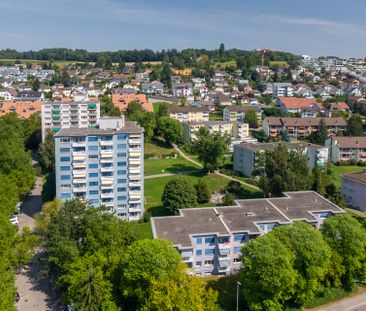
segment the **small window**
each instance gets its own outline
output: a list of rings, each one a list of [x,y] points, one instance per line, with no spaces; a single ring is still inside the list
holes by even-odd
[[[61,198],[64,199],[70,199],[71,198],[71,194],[69,193],[61,193]]]
[[[120,187],[116,190],[119,192],[125,192],[127,190],[126,187]]]
[[[234,240],[235,242],[239,242],[241,243],[245,241],[245,235],[243,234],[237,234],[235,235],[234,236]]]
[[[117,144],[117,149],[119,150],[126,149],[127,145],[125,144]]]
[[[98,141],[98,137],[96,136],[89,136],[88,139],[89,142],[97,142]]]
[[[61,175],[61,180],[70,180],[71,178],[71,176],[69,175]]]
[[[122,153],[117,153],[117,157],[126,157],[127,155],[128,154],[124,152]]]
[[[60,169],[62,171],[70,171],[71,169],[71,167],[69,166],[61,166]]]
[[[89,177],[92,178],[98,177],[98,173],[89,173]]]
[[[240,254],[241,252],[241,247],[234,247],[234,254]]]
[[[98,164],[96,163],[90,163],[89,165],[89,169],[97,169],[98,168]]]
[[[88,150],[91,151],[97,151],[98,150],[98,146],[88,146]]]
[[[128,181],[125,179],[118,179],[118,183],[121,184],[125,183]]]
[[[206,237],[205,239],[205,243],[208,244],[214,244],[215,242],[215,237]]]
[[[60,152],[63,153],[70,152],[70,148],[60,148]]]
[[[60,157],[60,161],[63,162],[69,162],[70,161],[70,157]]]
[[[205,249],[205,255],[214,255],[215,250],[213,249]]]
[[[117,162],[117,166],[122,167],[124,167],[128,164],[125,162]]]
[[[100,203],[99,199],[91,199],[90,202],[92,205],[99,205],[99,201]]]
[[[119,175],[126,175],[127,173],[127,171],[125,170],[118,170],[117,173]]]
[[[202,256],[202,250],[196,250],[196,256]]]
[[[99,193],[99,191],[97,190],[90,190],[89,193],[89,195],[98,195]]]
[[[117,199],[119,201],[123,201],[127,200],[127,197],[125,196],[118,196]]]
[[[92,181],[94,182],[89,182],[89,185],[90,187],[97,186],[100,184],[96,181]]]
[[[196,244],[202,244],[202,238],[196,238]]]
[[[88,156],[90,160],[91,159],[98,159],[98,155],[94,154],[96,155],[90,155]]]
[[[125,140],[127,137],[127,135],[123,134],[118,134],[117,136],[117,140]]]
[[[201,267],[202,266],[202,262],[200,261],[196,261],[196,267]]]
[[[205,261],[205,266],[208,266],[213,265],[213,260],[209,260]]]
[[[70,139],[68,138],[62,138],[60,139],[61,143],[69,143],[70,141]]]

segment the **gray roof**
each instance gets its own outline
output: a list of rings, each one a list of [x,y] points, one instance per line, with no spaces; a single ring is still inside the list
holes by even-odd
[[[364,168],[364,170],[359,172],[353,173],[345,174],[341,176],[342,180],[344,178],[353,180],[354,181],[364,184],[366,187],[366,171]]]
[[[60,137],[81,136],[104,135],[110,134],[125,133],[142,133],[143,129],[135,122],[125,122],[125,126],[119,129],[110,129],[88,128],[67,128],[61,129],[56,135],[55,133],[55,137]]]
[[[273,142],[269,143],[242,143],[235,145],[235,148],[240,148],[247,149],[253,152],[265,150],[272,150],[276,148],[277,146],[282,145],[291,150],[296,149],[304,149],[309,147],[318,149],[321,148],[326,148],[323,146],[309,143],[305,142]]]
[[[343,213],[343,210],[314,191],[302,191],[298,192],[290,192],[284,193],[285,197],[266,199],[236,200],[236,206],[209,208],[202,208],[180,209],[180,216],[152,217],[152,226],[154,238],[159,238],[171,241],[175,245],[181,247],[191,247],[191,236],[216,234],[219,235],[226,235],[237,232],[249,232],[253,234],[259,234],[259,230],[256,224],[266,222],[282,224],[290,224],[292,221],[303,220],[313,223],[316,219],[311,212],[330,212],[334,214]]]
[[[188,122],[182,122],[191,125],[208,125],[206,126],[215,125],[220,125],[233,124],[242,125],[247,124],[237,121],[222,121],[219,120],[215,121],[206,121]]]

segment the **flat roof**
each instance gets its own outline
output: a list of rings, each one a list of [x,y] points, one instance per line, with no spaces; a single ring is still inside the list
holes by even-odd
[[[305,148],[309,147],[318,149],[322,148],[326,148],[326,147],[319,145],[309,143],[305,142],[282,142],[260,143],[246,143],[244,142],[239,144],[235,145],[235,147],[241,148],[249,150],[253,152],[265,150],[272,150],[276,148],[277,146],[282,145],[289,149],[298,149]]]
[[[366,185],[366,171],[365,169],[359,172],[352,173],[341,175],[342,178],[346,178],[363,184]]]
[[[67,128],[61,129],[57,134],[56,132],[55,137],[72,136],[84,136],[99,135],[103,135],[121,133],[142,133],[143,129],[135,122],[125,122],[125,124],[122,128],[116,129],[110,129],[88,128]]]
[[[256,224],[263,223],[268,223],[289,224],[297,220],[304,220],[308,222],[313,222],[317,219],[312,213],[330,212],[334,214],[345,212],[340,208],[314,191],[301,191],[297,192],[286,192],[284,197],[279,198],[261,199],[239,200],[235,201],[236,205],[232,206],[205,208],[196,208],[180,209],[180,216],[151,217],[154,238],[158,238],[171,241],[174,245],[182,247],[192,247],[191,236],[216,234],[219,235],[227,235],[234,232],[249,232],[253,234],[260,234],[259,230]]]

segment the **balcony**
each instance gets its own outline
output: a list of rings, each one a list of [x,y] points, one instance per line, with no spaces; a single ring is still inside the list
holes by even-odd
[[[112,192],[110,193],[102,193],[101,196],[102,200],[104,198],[114,198],[114,193]]]
[[[219,243],[218,245],[218,249],[221,250],[226,250],[231,248],[230,243]]]
[[[134,180],[140,182],[141,180],[141,174],[129,174],[129,178],[131,182]]]
[[[142,185],[142,183],[140,182],[129,182],[128,186],[131,187],[141,187]]]
[[[100,145],[103,146],[113,146],[113,144],[114,144],[112,140],[108,141],[100,141]]]
[[[86,187],[76,187],[75,189],[75,186],[73,190],[74,194],[76,192],[86,192],[87,188],[86,190]]]
[[[113,162],[113,157],[107,157],[103,158],[102,156],[102,160],[101,158],[100,163],[103,163],[101,164],[106,163],[113,163],[114,161]]]
[[[129,139],[128,142],[129,144],[133,144],[140,145],[141,143],[141,139]]]
[[[73,175],[76,176],[84,175],[85,176],[86,175],[86,171],[84,170],[73,170]]]
[[[130,158],[129,161],[130,165],[140,165],[141,164],[141,160],[138,158],[139,159]]]
[[[130,154],[133,153],[138,153],[140,157],[142,151],[141,147],[130,147],[129,150]]]
[[[139,207],[135,207],[131,208],[132,207],[128,208],[128,211],[131,212],[141,212],[141,208]]]
[[[114,167],[101,167],[101,172],[113,172],[114,171]]]
[[[141,157],[141,153],[139,152],[130,152],[129,155],[130,158],[140,158]]]
[[[139,215],[137,216],[130,216],[129,215],[128,220],[133,221],[137,221],[141,219],[141,216]]]
[[[80,176],[74,176],[73,179],[73,184],[86,184],[86,179],[84,179],[85,177],[84,178]]]
[[[86,145],[85,141],[81,141],[79,142],[74,142],[72,143],[72,147],[86,147]]]
[[[101,204],[107,207],[112,208],[114,207],[114,202],[103,202],[105,203],[102,202]]]
[[[86,152],[84,151],[77,151],[72,153],[73,157],[80,156],[84,156],[85,157],[86,156]]]
[[[101,152],[100,150],[101,158],[113,158],[113,150],[101,150]]]
[[[86,168],[86,164],[84,163],[76,163],[72,166],[76,169],[85,169]]]
[[[193,256],[188,256],[190,257],[186,256],[188,257],[183,257],[183,262],[193,262]]]

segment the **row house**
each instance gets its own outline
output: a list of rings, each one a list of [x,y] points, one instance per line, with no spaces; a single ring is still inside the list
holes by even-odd
[[[296,139],[306,137],[313,132],[318,130],[323,119],[324,124],[327,129],[329,135],[338,133],[346,130],[347,122],[342,118],[297,118],[275,117],[266,117],[263,122],[263,129],[266,135],[266,136],[276,138],[283,134],[287,134],[291,139]]]
[[[282,198],[237,200],[233,206],[226,206],[210,208],[188,208],[179,210],[179,216],[152,217],[151,221],[153,238],[171,241],[174,247],[182,256],[182,260],[188,267],[191,274],[203,276],[218,275],[228,275],[238,273],[242,266],[241,257],[242,248],[252,239],[264,235],[279,226],[292,224],[296,221],[304,221],[319,230],[325,219],[345,212],[339,207],[315,192],[311,191],[286,192]]]
[[[366,137],[351,137],[333,136],[327,139],[325,144],[329,149],[329,156],[333,163],[337,163],[339,162],[353,160],[366,162]]]

